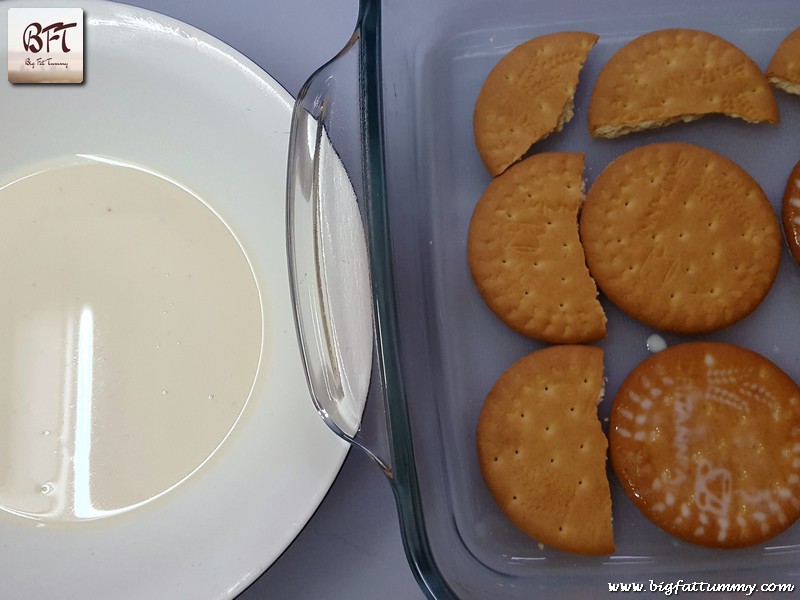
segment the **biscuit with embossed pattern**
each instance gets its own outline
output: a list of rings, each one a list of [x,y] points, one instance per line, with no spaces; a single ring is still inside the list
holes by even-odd
[[[788,93],[800,95],[800,27],[791,32],[779,45],[768,66],[766,72],[767,77],[772,85]]]
[[[602,349],[590,346],[551,346],[522,357],[500,377],[490,391],[481,410],[477,432],[477,448],[481,473],[498,506],[515,525],[543,544],[566,551],[583,554],[611,554],[614,550],[611,516],[611,499],[606,471],[607,441],[597,416],[597,405],[601,400],[604,387]]]
[[[719,330],[746,317],[759,305],[770,289],[777,274],[781,252],[781,235],[779,223],[770,203],[756,181],[732,161],[708,149],[695,145],[674,142],[641,146],[619,157],[606,167],[587,193],[580,217],[580,233],[590,273],[603,293],[626,313],[655,328],[681,333],[703,333]]]
[[[611,408],[609,440],[612,465],[629,498],[658,526],[681,539],[699,545],[726,548],[744,547],[760,543],[789,528],[800,516],[800,390],[793,380],[773,363],[755,352],[733,345],[713,342],[696,342],[669,347],[641,362],[623,382]]]
[[[769,82],[758,66],[741,50],[729,42],[708,32],[685,29],[666,29],[649,33],[636,38],[617,51],[606,64],[597,78],[591,96],[588,115],[589,129],[592,136],[611,138],[642,130],[665,126],[677,122],[689,122],[709,114],[721,114],[751,122],[778,123],[779,117],[777,105]]]
[[[573,100],[580,72],[589,52],[598,39],[598,35],[582,32],[557,32],[532,39],[516,47],[500,60],[487,77],[476,100],[473,119],[473,129],[477,148],[486,167],[492,176],[498,175],[524,155],[532,145],[556,131],[560,131],[565,123],[573,117]]]
[[[523,160],[490,182],[476,205],[469,225],[467,254],[470,271],[479,293],[491,310],[510,327],[527,336],[551,343],[582,343],[604,338],[606,318],[597,296],[597,289],[588,272],[577,228],[579,209],[583,200],[583,155],[578,153],[542,153]]]

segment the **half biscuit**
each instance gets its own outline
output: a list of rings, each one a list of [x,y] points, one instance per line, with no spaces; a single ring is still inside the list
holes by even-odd
[[[800,95],[800,27],[791,32],[780,44],[768,66],[766,72],[767,78],[772,85],[786,92]]]
[[[491,71],[480,90],[474,109],[473,126],[476,145],[486,167],[492,176],[496,176],[522,157],[534,143],[561,129],[573,116],[573,100],[580,72],[589,52],[598,39],[598,35],[582,32],[557,32],[532,39],[511,50]]]
[[[603,394],[603,351],[592,346],[551,346],[525,356],[510,367],[498,380],[489,392],[481,411],[477,432],[477,449],[482,476],[500,509],[516,526],[541,543],[565,551],[582,554],[609,554],[614,551],[610,491],[606,471],[607,450],[608,444],[597,415],[597,406]]]
[[[614,138],[633,132],[669,125],[678,122],[689,122],[710,114],[720,114],[752,122],[778,123],[779,117],[777,105],[769,82],[756,64],[741,50],[729,42],[708,32],[686,29],[666,29],[649,33],[636,38],[617,51],[603,68],[593,88],[588,115],[590,134],[595,137]]]
[[[583,343],[597,340],[605,336],[606,317],[597,298],[598,292],[587,267],[577,228],[579,210],[583,201],[583,155],[579,153],[543,153],[530,157],[515,165],[490,183],[476,205],[470,223],[467,248],[469,268],[480,295],[495,314],[513,329],[532,338],[551,343]]]

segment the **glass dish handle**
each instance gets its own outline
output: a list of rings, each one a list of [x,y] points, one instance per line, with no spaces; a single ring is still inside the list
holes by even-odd
[[[287,237],[290,281],[297,331],[312,400],[323,421],[338,435],[367,453],[380,467],[390,483],[397,504],[400,528],[406,555],[423,592],[430,598],[442,600],[456,597],[444,583],[429,546],[412,447],[411,424],[405,402],[399,354],[396,310],[383,162],[380,57],[379,38],[380,2],[360,1],[359,25],[343,51],[309,78],[295,101],[290,139],[287,191]]]
[[[318,413],[333,432],[365,451],[389,474],[386,424],[383,418],[369,424],[364,421],[367,397],[374,394],[377,384],[372,381],[375,357],[369,260],[358,193],[360,172],[360,131],[358,117],[358,89],[355,69],[359,36],[357,32],[343,51],[309,79],[299,94],[294,107],[290,138],[287,189],[287,255],[296,328],[311,398]],[[383,412],[382,399],[378,399],[378,411]],[[356,167],[348,169],[346,162]]]

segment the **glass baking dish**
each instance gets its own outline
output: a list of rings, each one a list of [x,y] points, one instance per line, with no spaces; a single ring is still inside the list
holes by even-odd
[[[603,557],[579,557],[542,547],[506,521],[482,483],[475,450],[475,428],[483,399],[496,378],[519,357],[543,346],[508,329],[485,306],[472,283],[466,261],[467,227],[474,205],[490,179],[475,149],[471,129],[472,110],[479,88],[492,66],[514,46],[537,35],[560,30],[585,30],[601,36],[581,74],[572,122],[537,146],[536,151],[577,151],[586,154],[586,188],[612,159],[643,143],[678,140],[704,145],[737,162],[758,181],[778,212],[787,177],[800,155],[800,98],[776,91],[781,117],[779,126],[761,126],[719,116],[609,140],[591,140],[586,121],[588,98],[600,68],[620,46],[642,33],[668,27],[703,29],[733,42],[764,68],[782,39],[800,23],[800,5],[794,0],[732,1],[658,0],[507,0],[362,0],[357,28],[343,51],[309,80],[299,96],[294,112],[288,193],[289,253],[299,337],[303,349],[312,397],[322,417],[335,432],[368,452],[385,472],[395,494],[406,553],[423,591],[433,598],[593,598],[611,591],[612,585],[634,583],[661,594],[677,582],[719,584],[800,585],[800,525],[796,525],[763,545],[739,550],[712,550],[677,541],[644,518],[626,497],[610,469],[616,553]],[[624,376],[649,354],[647,339],[656,332],[670,344],[697,339],[731,341],[760,352],[800,382],[800,271],[785,249],[777,280],[763,304],[744,321],[710,336],[680,336],[657,332],[627,317],[601,296],[609,320],[607,337],[597,344],[604,349],[607,386],[599,412],[606,428],[609,407]]]

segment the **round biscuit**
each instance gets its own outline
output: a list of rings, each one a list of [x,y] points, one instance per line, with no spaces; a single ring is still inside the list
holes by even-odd
[[[679,333],[699,333],[715,331],[741,320],[756,308],[768,292],[777,274],[781,251],[781,234],[777,218],[770,203],[757,183],[742,169],[729,159],[700,146],[675,142],[642,146],[622,155],[605,168],[587,194],[580,217],[580,234],[591,275],[608,298],[628,314],[656,328]]]
[[[768,81],[757,65],[743,51],[724,39],[707,32],[688,29],[664,29],[645,34],[632,40],[615,53],[600,72],[591,95],[588,116],[590,134],[596,137],[616,137],[636,131],[663,126],[682,121],[688,122],[709,114],[722,114],[752,122],[778,123],[779,119],[777,104]]]
[[[477,148],[488,171],[495,177],[522,157],[534,143],[559,130],[573,117],[572,103],[580,72],[589,52],[598,39],[598,35],[582,32],[557,32],[532,39],[516,47],[500,60],[487,77],[478,95],[474,109],[473,128]]]
[[[578,213],[583,197],[583,155],[576,153],[542,153],[523,160],[492,181],[476,204],[469,227],[467,252],[470,270],[479,293],[494,313],[515,330],[538,340],[554,343],[577,343],[594,341],[605,336],[605,316],[597,297],[597,290],[588,272],[577,229]]]
[[[541,543],[566,551],[583,554],[610,554],[614,549],[611,515],[611,499],[606,471],[607,441],[597,416],[597,406],[603,391],[603,351],[592,346],[551,346],[525,356],[512,365],[497,381],[487,396],[481,411],[477,431],[477,449],[481,473],[498,506],[515,525]]]
[[[782,222],[785,238],[791,254],[796,262],[800,265],[800,160],[795,166],[792,171],[787,182],[782,202]]]
[[[800,28],[797,28],[787,35],[776,50],[766,70],[766,76],[772,85],[789,93],[800,94]]]
[[[755,352],[734,345],[711,342],[696,342],[674,346],[653,355],[638,365],[624,381],[612,405],[609,439],[611,463],[628,496],[649,519],[668,532],[694,544],[726,548],[743,547],[763,542],[789,527],[800,515],[800,389],[780,368]]]

